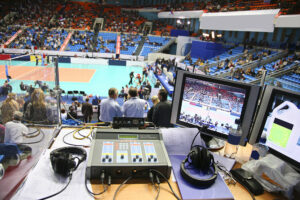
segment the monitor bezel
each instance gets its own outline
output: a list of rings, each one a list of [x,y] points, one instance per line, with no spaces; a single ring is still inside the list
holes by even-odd
[[[238,88],[246,90],[245,91],[245,97],[243,106],[241,114],[241,125],[243,125],[245,116],[245,113],[248,106],[250,93],[251,93],[251,89],[252,85],[249,85],[244,83],[215,77],[211,77],[206,75],[195,74],[187,72],[186,71],[183,75],[182,80],[182,84],[180,90],[180,95],[179,99],[178,110],[176,118],[176,124],[179,125],[187,127],[202,128],[201,126],[197,126],[197,125],[184,122],[179,120],[183,96],[184,88],[185,83],[187,78],[195,78],[193,79],[200,80],[210,82]],[[206,129],[204,133],[213,136],[223,139],[227,140],[229,135],[215,131],[208,129]]]
[[[299,102],[300,100],[300,93],[299,93],[289,90],[273,86],[267,85],[265,89],[265,90],[259,110],[254,124],[249,143],[252,144],[259,143],[259,141],[263,132],[269,111],[272,107],[273,102],[276,95],[282,95],[293,98],[299,98]],[[286,161],[292,165],[292,166],[298,170],[300,170],[300,162],[297,161],[280,152],[275,149],[268,146],[269,150],[269,152],[273,154],[281,159]]]

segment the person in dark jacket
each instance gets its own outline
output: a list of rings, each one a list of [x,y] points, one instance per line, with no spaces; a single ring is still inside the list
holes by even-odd
[[[82,104],[82,108],[81,110],[84,118],[84,122],[89,123],[90,123],[92,118],[93,112],[93,107],[91,103],[89,103],[89,98],[86,98],[86,102]]]
[[[172,127],[172,124],[170,123],[171,115],[171,103],[167,101],[167,96],[168,94],[166,90],[164,89],[160,89],[158,93],[158,97],[160,101],[154,108],[153,113],[152,119],[154,124],[159,127]]]
[[[151,98],[153,105],[150,109],[147,114],[147,121],[152,122],[153,114],[154,107],[159,103],[159,101],[158,96],[155,95]]]

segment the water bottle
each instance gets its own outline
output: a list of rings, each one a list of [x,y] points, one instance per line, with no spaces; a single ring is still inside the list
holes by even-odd
[[[263,157],[265,157],[268,152],[268,147],[266,145],[259,143],[257,143],[253,145],[251,155],[251,159],[257,160]]]
[[[224,154],[227,157],[231,158],[235,158],[237,153],[238,149],[242,134],[242,130],[239,124],[238,127],[236,129],[232,128],[229,129],[228,141],[227,142],[225,145]]]

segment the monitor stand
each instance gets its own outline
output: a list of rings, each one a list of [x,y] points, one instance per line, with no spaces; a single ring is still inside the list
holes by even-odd
[[[202,140],[204,141],[206,146],[208,150],[218,150],[222,149],[225,145],[225,141],[205,134],[201,134],[204,132],[205,132],[205,127],[201,127],[203,128],[199,128],[199,132],[200,130]]]

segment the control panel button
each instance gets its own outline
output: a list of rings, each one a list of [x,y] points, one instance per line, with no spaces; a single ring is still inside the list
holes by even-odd
[[[102,158],[102,162],[105,162],[107,160],[104,158]]]
[[[148,161],[149,162],[151,162],[151,158],[149,156]]]
[[[122,159],[124,159],[124,155],[123,154],[119,157]]]
[[[139,162],[142,162],[142,158],[139,158]]]
[[[108,162],[112,162],[112,158],[110,158],[109,157]]]
[[[110,157],[107,155],[104,157],[107,159]]]
[[[157,158],[154,158],[154,162],[157,162]]]
[[[133,162],[136,162],[136,158],[133,158]]]

